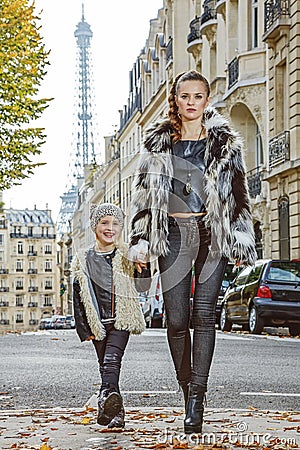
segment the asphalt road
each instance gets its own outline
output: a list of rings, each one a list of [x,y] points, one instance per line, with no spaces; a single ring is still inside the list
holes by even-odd
[[[97,363],[92,343],[81,343],[74,330],[55,330],[45,332],[18,334],[8,334],[0,337],[0,359],[1,363],[0,382],[0,409],[7,409],[65,407],[82,407],[99,388],[99,380]],[[217,330],[217,343],[211,373],[208,396],[208,407],[219,408],[247,408],[251,407],[270,410],[300,410],[299,376],[300,372],[300,339],[265,335],[259,336],[236,333],[223,333]],[[121,387],[126,405],[131,407],[152,406],[183,406],[183,400],[178,388],[168,348],[165,329],[149,329],[140,336],[131,336],[124,358],[121,376]]]

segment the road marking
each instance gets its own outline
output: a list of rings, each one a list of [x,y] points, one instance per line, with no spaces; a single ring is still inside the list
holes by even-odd
[[[300,397],[300,394],[298,393],[283,393],[265,392],[242,392],[238,393],[241,395],[258,396],[276,396],[293,397]]]

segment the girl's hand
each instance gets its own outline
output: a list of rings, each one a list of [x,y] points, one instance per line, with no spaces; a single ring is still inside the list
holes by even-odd
[[[141,262],[136,262],[134,263],[136,270],[137,268],[138,273],[142,273],[143,268],[147,268],[147,263]]]
[[[95,339],[95,336],[93,335],[90,336],[85,339],[85,341],[89,341]]]

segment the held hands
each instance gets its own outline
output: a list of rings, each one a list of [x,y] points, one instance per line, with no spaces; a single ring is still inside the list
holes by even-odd
[[[88,337],[84,340],[87,341],[93,340],[96,338],[94,337],[96,336],[92,335]]]
[[[135,262],[135,265],[134,263],[136,270],[137,268],[138,273],[142,273],[143,268],[147,268],[147,263],[143,262]]]

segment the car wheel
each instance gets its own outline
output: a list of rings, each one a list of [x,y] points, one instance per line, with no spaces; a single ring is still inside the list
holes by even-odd
[[[290,324],[289,327],[289,332],[291,336],[296,336],[300,335],[300,325],[298,324]]]
[[[231,331],[232,327],[232,323],[228,320],[227,315],[226,308],[223,306],[222,305],[220,316],[220,329],[223,331]]]
[[[251,334],[261,334],[262,331],[264,327],[264,322],[262,318],[260,317],[259,317],[257,309],[254,305],[252,305],[249,315],[249,329]]]

